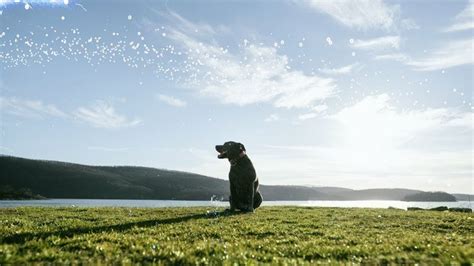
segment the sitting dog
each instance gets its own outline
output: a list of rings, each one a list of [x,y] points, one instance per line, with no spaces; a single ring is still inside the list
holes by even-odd
[[[230,204],[230,211],[234,211],[238,209],[245,212],[252,212],[261,205],[263,199],[258,189],[259,184],[256,172],[250,159],[246,154],[246,150],[243,144],[231,141],[223,143],[225,145],[216,145],[216,149],[219,153],[217,158],[222,159],[227,158],[231,165],[229,176],[231,194],[229,198]]]

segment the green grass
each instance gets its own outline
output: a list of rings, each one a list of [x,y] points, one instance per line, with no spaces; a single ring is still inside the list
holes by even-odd
[[[214,217],[205,214],[210,208],[48,208],[25,207],[0,209],[0,264],[22,264],[32,262],[81,263],[143,263],[174,264],[224,264],[243,263],[294,264],[335,263],[339,262],[374,263],[469,264],[474,263],[474,215],[470,213],[456,213],[423,211],[409,212],[401,210],[385,209],[312,208],[294,207],[263,207],[253,214],[221,215]]]

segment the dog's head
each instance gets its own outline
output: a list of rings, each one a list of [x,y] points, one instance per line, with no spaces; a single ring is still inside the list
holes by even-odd
[[[228,158],[230,161],[239,157],[241,153],[246,151],[244,145],[240,143],[231,141],[227,141],[229,142],[226,142],[222,145],[216,145],[216,151],[220,153],[216,156],[220,159]]]

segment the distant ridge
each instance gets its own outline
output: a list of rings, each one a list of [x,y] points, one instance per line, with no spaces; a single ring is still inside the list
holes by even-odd
[[[30,189],[33,193],[49,198],[119,199],[205,200],[209,200],[213,195],[225,200],[229,194],[229,181],[188,172],[133,166],[91,166],[57,161],[35,160],[3,155],[0,155],[0,192],[2,187],[7,187],[15,189]],[[335,187],[282,186],[270,185],[261,185],[261,191],[265,200],[402,200],[406,197],[424,191],[397,188],[391,189],[371,189],[357,190]],[[460,200],[465,200],[471,195],[461,194],[452,194]]]

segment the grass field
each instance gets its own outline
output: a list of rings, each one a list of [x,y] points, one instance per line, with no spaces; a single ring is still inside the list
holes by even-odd
[[[403,210],[383,209],[306,208],[300,207],[265,207],[252,214],[220,215],[207,215],[214,208],[46,208],[26,207],[11,209],[0,209],[0,264],[20,264],[30,262],[117,263],[206,264],[258,263],[279,264],[303,264],[348,262],[369,263],[473,264],[474,260],[474,215],[470,213],[456,213],[425,211],[408,212]]]

